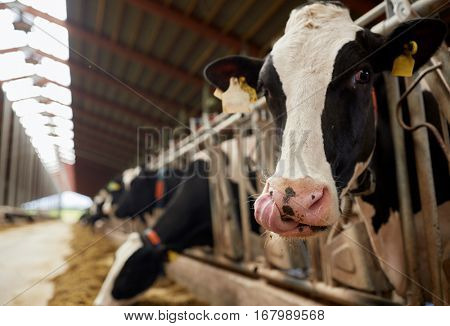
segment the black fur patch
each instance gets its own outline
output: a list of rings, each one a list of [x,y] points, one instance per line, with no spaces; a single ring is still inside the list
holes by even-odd
[[[328,86],[326,94],[325,105],[321,119],[325,153],[327,160],[330,164],[338,193],[347,185],[354,172],[355,167],[357,163],[367,161],[375,145],[375,129],[374,112],[371,97],[371,90],[373,79],[367,84],[359,84],[354,82],[353,77],[355,73],[362,69],[368,70],[374,75],[369,61],[363,60],[367,55],[367,51],[358,36],[355,41],[349,42],[342,47],[336,56],[332,78],[332,82]]]
[[[148,289],[162,272],[163,268],[164,252],[149,244],[145,244],[129,257],[116,279],[113,286],[112,295],[117,300],[132,298]]]
[[[281,147],[281,138],[286,122],[286,96],[283,90],[282,83],[278,74],[273,64],[272,56],[268,56],[264,64],[261,69],[259,76],[258,88],[265,92],[264,93],[269,109],[274,119],[277,129],[277,135],[279,139],[278,143]]]

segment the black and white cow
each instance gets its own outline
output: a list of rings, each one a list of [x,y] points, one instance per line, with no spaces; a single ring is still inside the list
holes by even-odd
[[[93,226],[98,221],[109,219],[114,212],[115,207],[119,201],[124,192],[124,187],[123,178],[125,174],[132,172],[131,168],[130,170],[126,170],[121,174],[115,177],[106,184],[98,193],[94,198],[93,203],[89,210],[82,216],[81,222]]]
[[[136,297],[150,287],[161,273],[169,250],[180,251],[193,246],[212,245],[212,237],[211,214],[209,200],[208,163],[202,160],[197,160],[191,164],[188,171],[166,207],[164,212],[153,227],[141,233],[131,233],[127,240],[116,252],[115,260],[94,303],[98,305],[107,305],[128,304],[135,301]]]
[[[153,170],[146,169],[145,167],[137,167],[135,170],[124,178],[124,185],[125,191],[119,200],[115,214],[117,217],[122,218],[138,216],[144,221],[143,214],[152,212],[155,207],[165,207],[175,193],[174,189],[178,186],[183,176],[183,172],[175,169]]]
[[[177,189],[154,226],[141,233],[131,233],[128,239],[118,250],[112,267],[94,303],[100,305],[130,304],[136,300],[137,296],[149,288],[161,273],[169,250],[179,252],[187,248],[204,245],[212,246],[213,242],[209,182],[209,155],[201,151],[195,158],[180,181]],[[227,179],[229,183],[235,210],[239,213],[239,192],[235,177],[236,168],[234,164],[235,148],[235,140],[223,142],[222,149],[227,159]],[[249,179],[254,188],[256,181],[256,173],[250,172]],[[250,199],[248,208],[250,216],[254,215],[253,204],[254,200]],[[252,231],[258,234],[260,226],[256,223],[252,223]],[[249,141],[249,151],[253,152],[254,142]]]
[[[355,186],[355,182],[370,166],[376,175],[376,189],[374,194],[366,198],[377,209],[373,224],[377,229],[388,219],[390,211],[398,211],[397,193],[392,139],[389,129],[388,113],[379,73],[391,70],[394,59],[404,52],[404,45],[414,40],[418,45],[418,51],[414,56],[416,70],[429,60],[445,38],[447,25],[436,19],[417,19],[401,24],[387,38],[355,25],[350,16],[348,10],[335,1],[311,3],[292,11],[286,26],[284,35],[275,43],[271,52],[264,60],[239,56],[231,56],[217,60],[206,67],[205,76],[212,85],[224,91],[228,88],[230,77],[245,76],[248,83],[253,87],[263,91],[268,105],[278,128],[281,146],[276,171],[266,182],[265,189],[255,203],[256,219],[264,228],[285,237],[307,237],[327,229],[337,221],[340,215],[340,203],[343,196]],[[431,138],[437,197],[439,203],[450,199],[449,185],[450,181],[446,160]],[[411,183],[415,213],[420,209],[417,187],[417,181],[411,172]],[[373,92],[374,88],[379,103],[378,114],[374,109]],[[408,144],[409,156],[414,160]]]

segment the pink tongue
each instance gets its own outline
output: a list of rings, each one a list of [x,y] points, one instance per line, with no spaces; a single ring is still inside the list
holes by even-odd
[[[258,197],[258,198],[255,202],[255,217],[258,223],[268,230],[273,232],[278,233],[289,231],[296,227],[297,222],[284,222],[281,220],[281,216],[280,212],[269,193],[265,193]]]

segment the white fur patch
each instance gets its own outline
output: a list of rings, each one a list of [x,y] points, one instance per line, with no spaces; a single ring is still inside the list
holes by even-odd
[[[125,170],[122,174],[122,178],[124,185],[124,189],[127,191],[131,190],[130,189],[131,182],[139,175],[141,171],[141,167],[138,166],[138,167]]]
[[[130,234],[127,239],[116,252],[114,262],[94,302],[94,305],[101,305],[105,306],[114,305],[127,305],[132,303],[137,297],[125,300],[118,300],[112,297],[112,291],[114,286],[114,282],[128,259],[134,253],[143,246],[142,242],[138,233],[135,232]]]
[[[103,214],[109,216],[111,213],[112,215],[112,202],[113,198],[111,194],[108,194],[102,207],[102,210]]]
[[[326,161],[321,122],[321,116],[324,109],[327,88],[331,80],[336,56],[339,50],[347,43],[355,40],[357,31],[362,29],[351,20],[348,10],[334,5],[317,3],[303,7],[292,12],[286,26],[285,33],[275,44],[271,53],[274,66],[279,75],[286,98],[286,104],[287,114],[280,159],[277,165],[275,176],[293,179],[303,178],[307,176],[330,185],[329,189],[333,192],[337,208],[337,193],[335,187],[330,164]]]

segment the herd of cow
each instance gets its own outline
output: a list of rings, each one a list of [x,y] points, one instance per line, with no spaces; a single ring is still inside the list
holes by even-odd
[[[394,61],[413,40],[418,47],[415,59],[414,72],[426,63],[445,39],[447,27],[442,21],[429,18],[417,19],[401,24],[387,38],[355,25],[347,9],[335,1],[323,2],[319,1],[302,6],[292,11],[283,36],[275,43],[271,52],[263,60],[241,56],[230,56],[212,62],[205,68],[205,77],[215,87],[223,91],[228,88],[230,78],[244,76],[250,86],[263,93],[278,130],[277,167],[272,176],[267,179],[263,192],[250,207],[253,224],[252,229],[256,232],[270,231],[284,238],[305,238],[327,231],[338,221],[341,214],[343,198],[349,194],[357,196],[372,209],[372,224],[375,235],[388,226],[399,208],[393,145],[382,72],[391,70]],[[152,170],[142,167],[128,170],[113,180],[95,197],[93,207],[82,221],[92,224],[113,215],[119,218],[135,217],[145,222],[145,214],[152,213],[157,206],[165,210],[152,226],[141,233],[132,233],[117,252],[115,261],[96,300],[96,304],[131,303],[137,295],[149,288],[162,271],[169,250],[181,251],[192,246],[213,245],[213,239],[207,159],[193,160],[187,170],[182,172],[171,168]],[[437,203],[442,204],[450,200],[450,180],[448,163],[439,146],[430,138],[431,154]],[[421,211],[415,166],[413,143],[410,136],[406,134],[406,147],[414,213]],[[431,93],[427,91],[424,95],[427,119],[440,128],[438,106]],[[360,191],[368,179],[375,180],[374,191],[364,194]],[[405,295],[405,288],[385,271],[399,295]],[[235,189],[236,203],[238,199],[235,181],[229,179],[230,185]],[[444,245],[450,238],[443,227]],[[392,240],[396,247],[402,245],[396,238]],[[385,245],[386,250],[391,250],[393,246]]]

